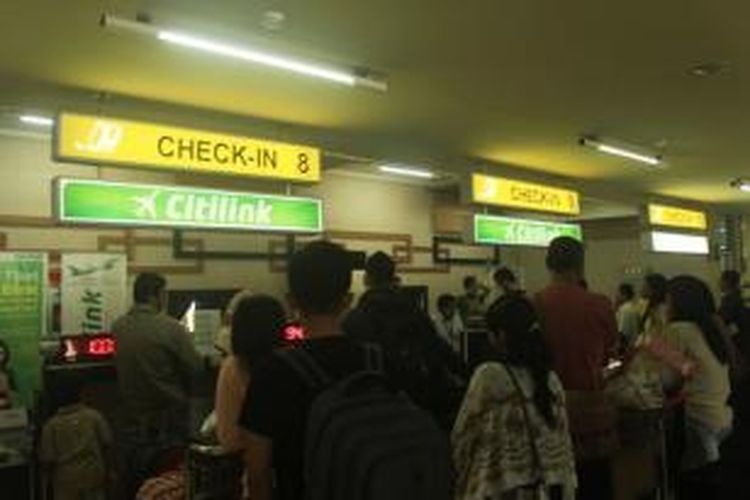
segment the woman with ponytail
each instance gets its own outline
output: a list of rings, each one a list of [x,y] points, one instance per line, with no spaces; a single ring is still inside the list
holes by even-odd
[[[532,304],[521,295],[511,295],[497,300],[486,315],[492,343],[497,352],[496,360],[484,364],[477,369],[463,403],[453,431],[454,458],[457,470],[457,500],[574,499],[576,479],[573,451],[565,408],[565,397],[561,382],[552,370],[552,358],[546,347],[539,322]]]

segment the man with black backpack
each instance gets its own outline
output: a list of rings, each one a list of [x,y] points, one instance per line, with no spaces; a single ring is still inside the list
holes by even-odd
[[[419,409],[406,397],[393,391],[382,369],[383,363],[378,349],[341,335],[340,323],[349,308],[352,268],[350,256],[340,246],[326,242],[313,242],[293,256],[289,264],[288,281],[292,307],[297,310],[309,336],[298,348],[277,352],[254,369],[239,423],[249,432],[246,450],[250,495],[253,500],[392,500],[424,498],[446,500],[452,497],[449,444],[429,415]]]
[[[438,333],[432,319],[396,286],[395,262],[383,252],[376,252],[367,259],[365,267],[365,278],[366,291],[344,322],[343,329],[346,335],[358,340],[375,344],[382,349],[386,366],[395,384],[409,395],[416,404],[429,411],[443,428],[450,431],[465,389],[463,365],[458,355]]]

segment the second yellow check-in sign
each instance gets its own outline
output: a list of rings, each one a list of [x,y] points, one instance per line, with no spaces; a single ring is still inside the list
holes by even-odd
[[[271,178],[302,182],[316,182],[320,180],[321,170],[321,150],[312,147],[164,125],[85,115],[63,113],[57,118],[53,156],[57,160],[195,172]]]
[[[513,208],[546,212],[569,215],[576,215],[580,214],[579,196],[577,192],[544,185],[479,174],[473,174],[472,179],[472,198],[475,203],[503,206]]]
[[[648,204],[648,210],[649,222],[651,225],[691,229],[703,231],[708,228],[708,218],[706,212],[670,206],[654,204]]]

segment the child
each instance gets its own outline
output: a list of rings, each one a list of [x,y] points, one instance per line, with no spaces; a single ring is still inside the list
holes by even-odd
[[[50,418],[43,428],[40,457],[45,470],[51,477],[55,500],[97,500],[105,498],[107,473],[106,459],[112,440],[110,429],[101,414],[81,402],[81,396],[83,381],[77,374],[66,373],[62,378],[56,392],[58,409],[54,416]]]

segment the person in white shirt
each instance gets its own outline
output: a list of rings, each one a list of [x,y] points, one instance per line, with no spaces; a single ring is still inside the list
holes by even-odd
[[[685,415],[684,446],[681,459],[681,491],[700,493],[686,498],[715,498],[713,488],[716,484],[709,480],[712,476],[712,467],[719,463],[721,443],[731,431],[733,420],[732,410],[727,403],[730,395],[730,342],[718,317],[714,298],[707,285],[695,277],[685,275],[674,278],[669,282],[667,299],[669,315],[667,338],[670,344],[690,360],[692,367],[687,366],[679,373],[675,373],[680,380],[685,400]]]
[[[444,294],[439,297],[437,304],[438,314],[433,317],[433,320],[437,333],[451,345],[455,352],[460,353],[461,349],[462,336],[464,331],[464,325],[458,310],[458,300],[454,295]]]
[[[634,287],[630,284],[624,283],[619,286],[617,300],[616,302],[618,306],[617,313],[617,319],[618,331],[622,337],[623,341],[626,346],[632,345],[640,332],[641,313],[639,304],[636,299]]]

